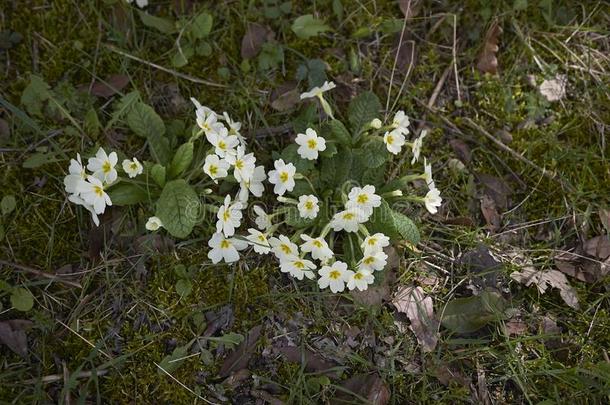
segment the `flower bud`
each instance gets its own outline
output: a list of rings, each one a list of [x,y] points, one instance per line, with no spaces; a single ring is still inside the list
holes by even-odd
[[[369,123],[370,127],[374,128],[375,129],[380,129],[382,125],[382,123],[380,119],[376,118]]]

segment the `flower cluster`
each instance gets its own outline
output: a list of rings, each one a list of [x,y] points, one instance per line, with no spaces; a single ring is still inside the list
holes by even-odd
[[[99,220],[98,215],[103,214],[107,206],[111,206],[112,202],[109,196],[106,192],[106,188],[116,182],[118,178],[118,173],[115,167],[118,161],[118,157],[116,152],[107,153],[103,148],[99,148],[95,156],[88,159],[87,167],[83,165],[80,154],[77,153],[76,159],[71,159],[68,172],[64,179],[65,191],[69,194],[68,199],[75,204],[80,205],[89,211],[95,224],[99,226]],[[123,171],[131,178],[135,177],[143,172],[143,166],[135,157],[131,160],[125,159],[122,164]],[[86,173],[88,169],[90,173]]]

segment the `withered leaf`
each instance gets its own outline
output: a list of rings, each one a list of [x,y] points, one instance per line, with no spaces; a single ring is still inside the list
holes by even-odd
[[[610,257],[610,237],[605,235],[601,235],[592,238],[586,241],[583,245],[585,252],[589,255],[597,258],[601,260],[605,260],[606,258]]]
[[[487,225],[492,232],[497,231],[501,226],[501,217],[499,213],[495,201],[485,193],[481,199],[481,203],[480,205],[482,214],[485,219]]]
[[[485,194],[492,198],[499,210],[506,210],[509,205],[509,198],[513,191],[511,187],[502,179],[485,173],[475,173],[476,179],[485,187]]]
[[[259,24],[250,23],[247,28],[241,43],[241,58],[248,59],[256,57],[262,49],[264,43],[271,39],[274,33],[267,28]]]
[[[90,90],[91,94],[98,97],[107,98],[112,96],[116,94],[126,87],[129,82],[129,77],[123,74],[115,74],[108,77],[102,81],[95,81],[93,85]]]
[[[337,371],[332,369],[336,367],[336,364],[326,360],[317,354],[305,348],[291,346],[288,346],[277,349],[289,362],[299,363],[303,364],[306,370],[313,372],[319,372],[327,375],[337,377]]]
[[[528,266],[519,271],[512,272],[510,276],[515,280],[527,286],[535,284],[541,294],[544,294],[549,286],[560,290],[560,295],[566,304],[575,309],[579,309],[578,299],[575,291],[568,281],[565,275],[560,271],[551,269],[549,270],[537,270],[530,266]]]
[[[234,352],[227,357],[224,362],[218,375],[223,378],[228,377],[232,372],[245,369],[255,349],[261,333],[262,325],[257,325],[250,330],[245,340],[236,348]]]
[[[407,20],[414,17],[419,13],[420,7],[420,0],[398,0],[399,6],[402,12],[405,16]]]
[[[383,405],[389,403],[390,397],[390,391],[388,385],[383,381],[379,375],[375,374],[358,374],[350,378],[341,384],[341,387],[345,389],[338,392],[331,402],[331,404],[353,404],[358,397],[366,399],[368,404]]]
[[[433,311],[433,302],[431,297],[426,295],[421,287],[407,286],[401,286],[396,293],[392,301],[393,305],[398,311],[406,314],[410,322],[410,328],[416,336],[419,343],[422,347],[422,352],[429,352],[435,349],[438,339],[438,332],[439,322],[435,317]]]
[[[4,344],[17,354],[24,357],[28,354],[27,336],[25,330],[33,325],[31,321],[27,320],[13,319],[15,320],[0,321],[0,343]]]
[[[493,22],[487,31],[485,36],[482,50],[478,57],[477,64],[477,69],[485,73],[489,73],[494,75],[498,73],[498,66],[497,53],[499,49],[499,37],[502,32],[498,19]]]
[[[466,165],[470,163],[472,159],[472,156],[470,148],[465,142],[459,139],[453,139],[449,141],[449,142],[454,152],[459,160]]]
[[[609,236],[610,234],[610,209],[600,209],[599,213],[599,217],[602,224],[606,230]]]

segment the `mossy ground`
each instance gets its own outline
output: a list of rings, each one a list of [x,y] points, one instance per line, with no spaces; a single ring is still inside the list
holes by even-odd
[[[244,333],[262,321],[300,319],[299,340],[309,346],[323,338],[343,343],[346,328],[358,327],[366,337],[374,336],[376,346],[361,344],[341,356],[347,375],[376,372],[389,384],[393,403],[441,403],[476,402],[482,374],[490,397],[500,403],[600,403],[608,400],[609,292],[603,281],[589,285],[572,279],[582,309],[567,308],[555,290],[543,294],[508,281],[511,268],[504,269],[507,293],[529,327],[525,334],[507,337],[501,324],[493,324],[482,333],[464,339],[443,331],[436,351],[422,355],[411,332],[398,330],[391,306],[368,307],[349,301],[344,305],[302,284],[289,283],[269,260],[229,267],[206,265],[205,228],[172,251],[144,255],[140,264],[127,258],[129,250],[117,239],[137,236],[143,213],[122,211],[111,223],[125,226],[101,236],[111,238],[101,251],[103,260],[91,261],[87,254],[91,239],[89,218],[66,201],[61,180],[70,155],[110,141],[104,134],[80,136],[66,116],[33,116],[44,134],[34,131],[6,108],[1,116],[10,126],[11,136],[1,140],[0,175],[1,195],[16,195],[17,208],[1,218],[1,259],[52,273],[69,264],[82,288],[74,288],[1,266],[0,275],[9,285],[27,287],[35,296],[34,308],[25,314],[11,309],[7,292],[1,292],[2,319],[28,318],[35,323],[28,333],[29,355],[25,360],[1,346],[0,399],[17,403],[63,402],[69,397],[109,402],[191,403],[195,397],[155,366],[174,349],[202,333],[193,318],[230,304],[234,320],[224,332]],[[596,214],[610,203],[610,149],[606,137],[609,119],[609,10],[602,3],[534,1],[508,2],[473,0],[465,2],[417,2],[419,10],[405,32],[416,45],[416,57],[404,92],[397,96],[407,66],[395,73],[391,101],[431,129],[423,152],[433,160],[436,182],[446,201],[443,216],[473,218],[474,227],[454,226],[424,215],[420,222],[425,246],[416,253],[404,250],[398,283],[412,283],[431,263],[446,272],[436,272],[442,283],[428,288],[439,311],[468,277],[452,259],[482,243],[501,251],[523,251],[542,267],[552,267],[551,252],[605,231]],[[2,99],[21,109],[20,96],[33,71],[53,87],[66,86],[72,117],[81,124],[88,107],[93,105],[104,123],[110,115],[104,101],[82,96],[72,89],[118,72],[130,76],[129,88],[138,89],[147,100],[169,97],[159,85],[174,85],[185,100],[192,96],[214,109],[239,117],[251,135],[258,129],[280,125],[292,119],[294,111],[278,112],[270,107],[268,92],[294,77],[300,64],[310,57],[326,61],[328,78],[338,78],[356,91],[372,88],[385,101],[394,61],[397,34],[376,29],[386,20],[403,17],[395,1],[344,2],[343,21],[333,14],[332,1],[292,2],[291,10],[277,19],[264,15],[277,1],[210,2],[196,5],[193,12],[206,9],[214,15],[210,57],[196,57],[177,71],[227,87],[221,88],[197,84],[114,53],[112,46],[149,62],[169,68],[175,38],[143,26],[134,9],[113,1],[38,0],[26,2],[8,1],[0,12],[0,29],[19,32],[24,40],[2,54]],[[251,363],[251,371],[262,380],[282,387],[276,396],[292,403],[322,403],[330,398],[338,381],[316,388],[308,387],[317,376],[279,358]],[[486,230],[472,188],[474,171],[512,179],[515,210],[503,217],[503,229],[519,231],[513,238],[503,238]],[[246,69],[239,48],[248,21],[267,25],[284,48],[284,60],[276,68],[262,71],[254,59]],[[207,365],[195,355],[172,374],[179,382],[209,398],[232,397],[231,389],[223,388],[217,374],[225,356],[222,351]],[[500,75],[492,77],[474,69],[486,28],[493,16],[499,16],[504,27],[499,50]],[[464,121],[467,117],[492,134],[501,128],[513,134],[509,147],[562,179],[569,189],[493,145]],[[289,28],[294,17],[315,12],[335,29],[311,40],[298,39]],[[537,84],[558,72],[569,75],[568,95],[560,102],[546,103],[526,77],[532,74]],[[461,135],[471,144],[472,162],[467,170],[454,170],[446,162],[456,155],[447,141]],[[33,145],[61,150],[59,161],[34,169],[21,168]],[[176,265],[198,266],[191,294],[182,298],[175,291]],[[538,327],[544,315],[554,318],[562,331],[562,345],[552,346]],[[457,47],[457,76],[449,74],[431,111],[425,107],[443,73],[452,63],[452,47]],[[275,136],[250,140],[262,157],[286,140]],[[171,17],[173,2],[151,1],[148,12]],[[190,108],[164,110],[164,118],[192,120]],[[63,378],[96,369],[106,372],[97,377]],[[142,145],[128,136],[123,147],[134,152]],[[37,379],[59,374],[59,381],[42,385]],[[362,28],[371,28],[371,35],[353,36]],[[453,42],[453,15],[458,43]],[[456,103],[458,78],[461,103]],[[63,129],[56,137],[46,131]]]

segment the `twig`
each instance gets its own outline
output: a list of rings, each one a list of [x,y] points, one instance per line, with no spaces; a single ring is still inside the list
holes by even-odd
[[[64,378],[63,374],[54,374],[48,375],[43,377],[39,379],[29,379],[22,382],[25,384],[36,384],[41,383],[45,384],[52,383],[63,380]],[[94,375],[101,376],[105,375],[109,371],[105,369],[95,370],[95,373],[91,371],[82,371],[76,374],[76,378],[88,378]]]
[[[539,166],[515,151],[492,135],[489,132],[469,118],[465,116],[464,120],[471,128],[475,129],[495,144],[499,148],[508,153],[518,160],[534,168],[547,178],[557,182],[569,191],[574,193],[575,189],[570,184],[566,183],[556,175]]]
[[[105,47],[111,51],[136,61],[178,77],[195,83],[202,84],[214,87],[225,88],[228,86],[195,77],[187,74],[181,73],[176,71],[148,61],[140,58],[136,56],[125,52],[111,45],[105,44]]]
[[[8,266],[20,271],[31,274],[51,280],[57,282],[72,286],[72,287],[81,288],[82,290],[82,286],[79,283],[68,280],[63,279],[56,275],[51,274],[29,267],[15,263],[9,262],[4,260],[0,260],[0,265]]]
[[[195,396],[200,399],[209,404],[213,404],[217,405],[219,404],[210,401],[203,397],[199,395],[190,388],[176,378],[166,370],[158,364],[155,362],[154,364],[164,373],[181,386]]]

